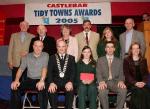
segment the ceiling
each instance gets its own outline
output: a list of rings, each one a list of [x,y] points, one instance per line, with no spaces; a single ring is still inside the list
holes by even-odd
[[[36,3],[40,2],[38,3],[47,2],[54,2],[52,3],[56,2],[54,3],[62,2],[60,3],[65,2],[69,2],[73,3],[80,2],[102,2],[106,1],[115,2],[150,2],[150,0],[0,0],[0,5],[15,4],[19,4],[32,3]]]

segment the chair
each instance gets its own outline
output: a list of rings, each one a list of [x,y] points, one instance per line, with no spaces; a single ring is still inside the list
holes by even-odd
[[[41,108],[39,106],[35,106],[33,105],[31,100],[29,99],[28,95],[31,94],[37,94],[37,91],[33,91],[29,90],[25,92],[25,95],[23,101],[23,105],[22,109],[31,108]],[[27,102],[29,105],[26,105]]]
[[[78,94],[76,92],[74,95],[73,105],[73,109],[78,109],[80,108],[77,108],[76,104],[77,105]],[[97,109],[101,109],[101,108],[98,96],[97,97],[97,101],[98,105],[97,103]],[[90,108],[85,108],[88,109]]]
[[[40,108],[40,106],[37,106],[33,105],[32,101],[29,99],[29,94],[37,94],[39,92],[36,91],[28,90],[26,91],[25,92],[25,96],[24,96],[22,109],[26,109],[29,108],[27,109],[36,108]],[[50,109],[51,107],[49,101],[48,104],[47,109]],[[28,104],[28,105],[27,106],[27,104]]]
[[[58,96],[57,99],[58,99],[60,98],[58,97],[65,96],[65,92],[63,91],[59,91],[57,92]],[[72,108],[75,109],[77,108],[75,108],[76,106],[76,96],[74,95],[73,103]],[[57,109],[58,108],[63,108],[64,109],[65,107],[65,105],[63,105],[63,106],[58,103]],[[57,101],[60,102],[59,100]],[[64,102],[65,102],[65,101],[64,100]]]
[[[129,109],[129,106],[128,108],[127,103],[130,99],[131,92],[127,92],[126,100],[124,104],[123,109]],[[117,96],[117,93],[111,92],[110,93],[109,91],[108,96]],[[100,101],[99,99],[98,108],[99,109],[101,109],[101,106]]]

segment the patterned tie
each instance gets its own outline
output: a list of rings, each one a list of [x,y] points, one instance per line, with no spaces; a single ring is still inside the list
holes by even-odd
[[[108,80],[111,80],[112,78],[112,68],[111,70],[112,64],[112,58],[108,58],[108,63],[109,71],[109,75]]]
[[[61,60],[63,61],[64,60],[64,56],[62,54],[61,56]]]
[[[87,47],[89,44],[88,37],[88,33],[86,33],[86,41]]]

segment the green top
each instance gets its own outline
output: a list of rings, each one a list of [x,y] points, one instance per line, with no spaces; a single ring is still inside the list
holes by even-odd
[[[80,73],[84,72],[89,73],[93,73],[95,76],[94,77],[96,82],[96,78],[95,79],[96,76],[96,62],[95,61],[91,61],[89,64],[85,64],[84,62],[80,60],[80,61],[77,62],[77,74],[76,78],[77,76],[76,82],[77,80],[77,84],[78,86],[81,81],[80,78]]]
[[[97,47],[97,51],[98,57],[101,57],[106,55],[105,48],[106,41],[102,40],[100,41],[99,42]],[[120,56],[120,44],[117,40],[115,43],[115,51],[114,56],[119,58]]]

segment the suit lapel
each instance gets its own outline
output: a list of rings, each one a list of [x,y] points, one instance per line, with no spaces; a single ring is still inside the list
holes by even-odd
[[[81,41],[83,41],[83,45],[87,44],[86,43],[85,36],[83,32],[81,34]]]
[[[105,70],[106,74],[105,72],[107,79],[109,75],[109,71],[108,62],[106,56],[104,58],[104,62]]]
[[[136,37],[135,38],[136,35],[135,30],[133,30],[132,39],[131,43],[134,42]]]
[[[23,42],[23,43],[28,42],[29,38],[27,33],[25,33],[25,38]]]
[[[92,36],[93,32],[91,31],[89,39],[89,45],[92,45],[92,42],[95,42],[93,41],[94,39]]]
[[[18,38],[16,39],[20,46],[22,44],[20,34],[20,33],[19,31],[16,37]]]
[[[123,41],[122,42],[124,46],[123,45],[123,49],[125,52],[126,42],[126,31],[123,35]]]
[[[114,70],[118,67],[116,67],[117,65],[116,58],[114,57],[112,61],[112,63],[111,67],[112,71],[111,70],[112,74],[112,78],[114,78],[115,72],[113,72],[117,70]]]

